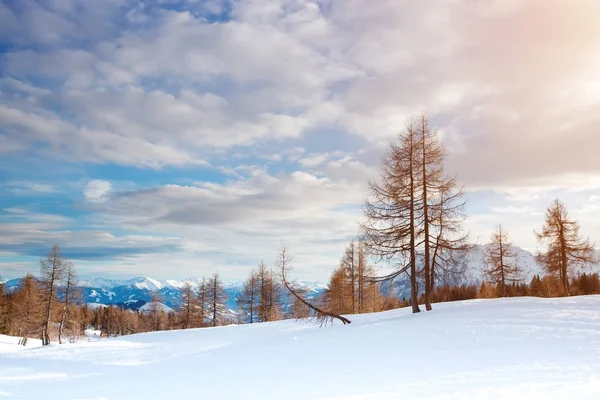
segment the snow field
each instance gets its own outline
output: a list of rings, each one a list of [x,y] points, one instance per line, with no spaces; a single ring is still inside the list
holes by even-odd
[[[435,304],[433,311],[413,315],[406,309],[350,317],[352,325],[320,327],[315,323],[290,320],[271,323],[152,333],[62,345],[53,344],[45,348],[40,347],[38,341],[30,340],[27,349],[17,345],[18,338],[0,336],[0,399],[134,399],[196,398],[235,399],[475,399],[600,399],[600,295],[558,299],[514,298]]]

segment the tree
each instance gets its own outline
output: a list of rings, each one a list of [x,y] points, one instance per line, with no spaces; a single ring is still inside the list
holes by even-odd
[[[77,276],[73,264],[69,262],[65,263],[64,280],[65,280],[61,295],[62,295],[62,305],[59,325],[58,334],[58,338],[59,344],[62,344],[62,337],[68,312],[70,305],[75,303],[78,299],[80,294],[76,284]]]
[[[350,320],[340,315],[321,309],[310,302],[301,295],[299,290],[294,288],[294,282],[288,281],[288,275],[291,270],[291,258],[287,252],[287,248],[283,247],[278,254],[277,264],[283,286],[287,289],[294,299],[294,308],[297,313],[302,314],[303,317],[312,315],[323,324],[333,321],[333,319],[339,319],[344,325],[352,323]]]
[[[162,296],[157,292],[152,292],[151,297],[149,314],[151,319],[151,331],[160,331],[164,329],[165,321],[165,314]]]
[[[25,346],[30,335],[39,329],[42,314],[40,293],[36,279],[31,274],[27,274],[21,281],[19,288],[12,296],[10,313],[11,313],[10,319],[15,326],[10,330],[15,333],[20,337],[19,344]]]
[[[198,288],[197,298],[198,312],[199,323],[200,327],[206,326],[208,316],[209,304],[208,287],[209,289],[208,281],[203,277]]]
[[[466,251],[466,235],[461,234],[463,220],[465,215],[461,189],[456,189],[456,178],[445,175],[444,168],[445,153],[438,132],[429,128],[427,116],[423,113],[416,128],[411,121],[400,135],[397,143],[391,143],[388,153],[384,155],[380,183],[370,182],[371,199],[366,201],[364,209],[366,220],[361,225],[361,236],[374,256],[397,265],[397,271],[379,279],[383,280],[392,279],[404,273],[409,275],[411,282],[411,303],[413,312],[420,312],[417,301],[417,276],[423,272],[425,305],[427,310],[431,310],[431,297],[436,278],[435,269],[443,268],[443,261],[452,259],[454,253]],[[417,270],[417,261],[422,260],[424,266]]]
[[[8,334],[10,325],[9,312],[9,303],[8,294],[6,293],[5,284],[2,282],[0,282],[0,334]]]
[[[257,317],[260,322],[274,321],[281,318],[281,303],[282,289],[281,285],[277,280],[272,270],[266,268],[266,267],[262,261],[258,268],[256,275],[257,283],[259,291],[259,301],[257,313]]]
[[[52,315],[52,305],[55,300],[57,291],[57,284],[63,277],[65,272],[66,262],[62,257],[58,244],[55,244],[52,249],[44,259],[40,260],[41,268],[42,294],[42,301],[44,305],[44,312],[41,336],[43,346],[50,344],[50,335],[49,331]]]
[[[420,233],[418,229],[417,220],[421,211],[417,201],[418,197],[416,190],[418,177],[415,160],[416,153],[417,133],[411,122],[399,136],[398,143],[390,143],[389,150],[382,159],[381,183],[370,181],[371,199],[367,199],[363,208],[366,219],[361,225],[361,238],[369,247],[372,254],[378,257],[378,262],[383,260],[398,266],[396,272],[380,278],[382,280],[391,280],[407,272],[410,278],[411,294],[411,304],[413,313],[420,312],[417,297],[417,272],[416,265],[417,237]]]
[[[324,297],[324,301],[328,305],[328,309],[337,314],[353,314],[366,312],[366,310],[374,311],[378,308],[377,305],[380,295],[379,289],[374,281],[375,275],[373,268],[368,264],[366,251],[364,243],[351,241],[346,248],[339,267],[332,272],[327,290]]]
[[[196,312],[195,295],[191,282],[187,281],[180,290],[182,299],[182,308],[181,312],[182,316],[182,325],[183,329],[187,329],[193,326],[194,321]]]
[[[225,303],[227,300],[227,295],[225,291],[221,280],[220,279],[218,272],[215,272],[211,278],[207,281],[207,299],[208,309],[211,320],[211,325],[214,327],[221,324],[226,310]]]
[[[258,321],[258,317],[257,317],[259,305],[261,301],[259,281],[257,272],[253,270],[244,283],[240,294],[237,299],[238,306],[243,316],[242,322],[253,323]]]
[[[538,253],[537,258],[538,262],[543,265],[548,273],[558,278],[563,295],[569,295],[569,275],[576,266],[582,266],[588,264],[594,264],[598,262],[594,256],[594,250],[588,239],[584,240],[579,236],[579,225],[576,221],[569,219],[566,207],[559,199],[555,199],[546,212],[544,224],[540,233],[534,232],[539,242],[546,245],[546,251]]]
[[[485,251],[485,260],[489,267],[485,272],[490,282],[500,287],[500,297],[506,297],[506,292],[505,287],[507,283],[521,281],[521,271],[516,262],[516,253],[510,241],[508,232],[499,225],[493,233],[491,237],[491,241]]]

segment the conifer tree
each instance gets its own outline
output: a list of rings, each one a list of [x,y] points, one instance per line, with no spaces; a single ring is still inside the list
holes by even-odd
[[[555,199],[546,212],[544,224],[540,233],[535,233],[538,241],[546,246],[546,251],[537,255],[538,262],[543,265],[548,273],[558,278],[563,295],[569,295],[569,276],[575,267],[590,264],[595,264],[599,261],[594,257],[594,250],[588,239],[582,239],[579,234],[579,225],[576,221],[569,219],[566,207],[559,199]]]
[[[370,182],[371,198],[366,201],[364,209],[366,219],[361,225],[361,236],[369,248],[371,254],[398,266],[397,271],[380,279],[392,279],[405,273],[409,274],[411,282],[411,303],[413,312],[420,312],[417,301],[417,275],[422,272],[424,283],[424,298],[426,309],[431,310],[431,296],[436,278],[435,270],[443,267],[443,259],[452,259],[454,253],[466,251],[466,236],[461,234],[464,211],[464,203],[461,199],[463,190],[456,188],[456,178],[445,175],[443,166],[445,155],[442,143],[437,131],[429,129],[427,117],[423,114],[416,127],[411,122],[399,136],[397,143],[391,143],[388,153],[384,156],[380,182]],[[416,268],[418,259],[423,259],[423,268]]]
[[[256,273],[257,284],[259,292],[259,302],[257,312],[257,317],[260,322],[266,322],[280,319],[281,315],[281,305],[282,288],[280,283],[276,279],[275,275],[271,270],[267,269],[263,262],[261,262]]]
[[[10,319],[14,325],[14,328],[10,330],[15,333],[20,337],[19,344],[25,346],[30,335],[39,329],[41,323],[43,311],[42,308],[41,296],[36,279],[31,274],[27,274],[21,281],[20,285],[16,292],[12,295],[12,303]]]
[[[197,299],[198,310],[199,326],[202,327],[206,326],[209,314],[209,295],[208,297],[209,286],[208,281],[203,277],[200,283],[198,288]]]
[[[258,283],[257,273],[253,269],[244,283],[237,300],[238,307],[243,316],[242,318],[242,322],[249,323],[253,323],[258,321],[257,315],[257,311],[260,300],[260,291]]]
[[[62,304],[58,333],[58,338],[59,344],[62,344],[62,339],[67,315],[70,305],[74,304],[80,298],[80,291],[77,285],[77,277],[73,263],[67,262],[65,263],[64,278],[64,286],[58,290],[61,292],[62,297],[61,306]]]
[[[196,313],[195,296],[194,290],[190,281],[186,281],[183,286],[180,290],[182,301],[182,307],[181,311],[182,317],[182,328],[187,329],[193,327]]]
[[[485,251],[485,260],[488,265],[486,272],[489,281],[500,288],[500,297],[506,297],[506,284],[521,281],[521,271],[517,264],[517,255],[510,241],[508,232],[499,225],[493,233],[491,237],[491,241]]]
[[[210,277],[207,283],[207,301],[211,324],[214,327],[221,324],[225,316],[226,309],[225,304],[227,300],[227,296],[220,278],[218,272],[215,272],[211,278]]]
[[[52,321],[52,306],[56,299],[57,291],[57,285],[65,274],[66,262],[62,257],[58,244],[55,244],[52,249],[45,258],[40,261],[41,267],[42,295],[42,299],[44,306],[44,314],[42,324],[41,338],[43,346],[50,344],[50,325]]]

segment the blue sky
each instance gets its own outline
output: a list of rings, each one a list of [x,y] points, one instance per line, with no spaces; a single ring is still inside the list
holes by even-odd
[[[294,256],[295,272],[301,280],[325,280],[337,264],[347,242],[355,236],[369,179],[377,179],[380,158],[389,140],[403,128],[410,117],[426,110],[448,149],[447,168],[466,187],[469,218],[465,224],[473,242],[486,243],[495,225],[503,223],[517,245],[535,251],[533,230],[541,227],[545,209],[556,196],[565,202],[572,216],[580,220],[584,236],[600,238],[600,112],[600,5],[594,0],[549,3],[541,0],[404,2],[394,1],[220,0],[138,1],[20,0],[0,2],[0,274],[8,278],[39,270],[39,259],[57,241],[77,266],[81,276],[181,278],[207,275],[218,269],[226,279],[242,279],[262,260],[272,265],[278,249],[285,244]]]

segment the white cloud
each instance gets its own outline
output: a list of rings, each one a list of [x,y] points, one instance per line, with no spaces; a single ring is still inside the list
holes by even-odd
[[[92,180],[88,182],[88,183],[84,191],[84,195],[87,201],[94,202],[103,202],[107,200],[112,188],[112,186],[110,182],[102,180]]]

